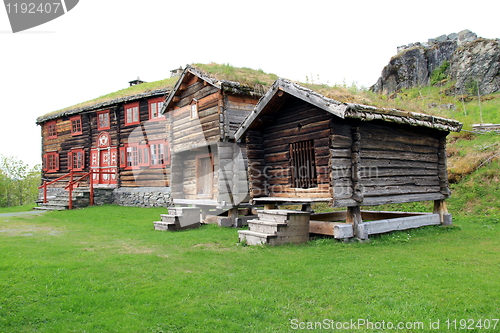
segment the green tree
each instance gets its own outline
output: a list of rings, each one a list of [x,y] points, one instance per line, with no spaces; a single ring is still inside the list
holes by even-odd
[[[41,166],[40,165],[30,168],[30,166],[22,161],[14,157],[6,157],[0,155],[0,206],[12,206],[28,204],[32,202],[37,198],[38,192],[37,188],[40,184],[41,170]]]

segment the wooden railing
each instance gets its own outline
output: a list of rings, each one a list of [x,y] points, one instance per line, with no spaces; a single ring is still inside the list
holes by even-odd
[[[89,172],[75,172],[71,171],[67,174],[64,175],[50,182],[44,181],[42,185],[37,189],[43,189],[43,203],[47,203],[47,187],[68,177],[69,177],[69,181],[67,186],[64,188],[69,191],[68,209],[72,210],[73,202],[72,193],[75,187],[75,185],[87,178],[88,178],[89,182],[90,198],[90,206],[93,206],[94,202],[94,197],[93,174],[95,173],[91,168]],[[99,174],[116,174],[116,172],[99,171]],[[75,180],[74,178],[75,176],[81,176]]]

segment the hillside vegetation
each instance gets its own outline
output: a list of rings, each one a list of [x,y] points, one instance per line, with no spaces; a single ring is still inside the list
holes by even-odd
[[[455,119],[460,121],[464,124],[463,129],[460,133],[451,133],[448,137],[447,151],[448,155],[448,174],[453,193],[452,197],[449,201],[451,212],[458,213],[480,215],[493,215],[499,213],[500,201],[498,180],[499,182],[500,134],[495,132],[481,133],[472,130],[472,124],[489,123],[500,124],[500,93],[480,96],[470,94],[457,96],[448,94],[451,83],[444,80],[441,86],[432,86],[420,87],[404,90],[390,97],[364,91],[358,92],[377,105],[430,114],[436,116]]]

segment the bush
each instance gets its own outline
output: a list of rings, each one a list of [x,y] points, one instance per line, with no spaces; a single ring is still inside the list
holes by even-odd
[[[450,63],[447,61],[445,61],[431,73],[430,82],[431,85],[435,85],[440,82],[446,79],[448,79],[448,75],[446,74],[447,68],[448,70]]]

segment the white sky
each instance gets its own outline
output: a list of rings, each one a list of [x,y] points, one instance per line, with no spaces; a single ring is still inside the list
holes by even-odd
[[[260,69],[292,80],[305,81],[307,76],[317,78],[323,83],[353,83],[369,87],[375,83],[384,67],[395,53],[398,46],[468,29],[485,38],[499,38],[498,15],[500,4],[493,1],[423,1],[412,2],[375,0],[345,1],[312,0],[306,1],[277,0],[227,1],[214,0],[156,1],[82,0],[75,8],[62,17],[24,32],[12,34],[4,6],[0,8],[0,154],[16,156],[31,165],[40,163],[40,128],[34,124],[38,116],[127,87],[129,81],[138,77],[148,82],[168,78],[171,70],[190,63],[228,63],[234,66]]]

